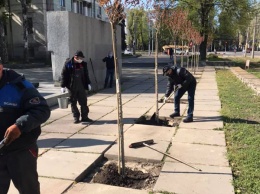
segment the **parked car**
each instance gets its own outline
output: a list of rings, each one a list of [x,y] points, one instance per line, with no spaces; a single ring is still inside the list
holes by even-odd
[[[246,53],[250,53],[252,50],[252,48],[247,48]],[[245,53],[245,49],[244,48],[242,52]]]
[[[185,51],[182,51],[182,49],[178,48],[176,50],[176,55],[181,55],[185,54]],[[174,53],[175,53],[175,52],[174,51]]]
[[[129,55],[133,55],[133,51],[129,49],[126,49],[124,52],[124,54]]]

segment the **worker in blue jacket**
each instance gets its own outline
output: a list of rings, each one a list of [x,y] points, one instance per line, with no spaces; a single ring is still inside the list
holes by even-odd
[[[39,93],[36,88],[21,75],[12,70],[4,69],[0,59],[0,140],[0,194],[4,194],[8,193],[11,179],[20,194],[30,193],[39,194],[40,192],[40,188],[38,180],[37,167],[37,160],[38,154],[37,139],[41,133],[41,124],[45,122],[50,116],[50,109],[46,101]]]

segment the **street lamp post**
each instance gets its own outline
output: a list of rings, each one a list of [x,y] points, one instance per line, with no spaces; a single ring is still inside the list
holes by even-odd
[[[254,56],[254,51],[255,43],[256,29],[257,15],[256,13],[255,19],[255,23],[253,31],[253,37],[252,48],[252,52],[251,57],[253,60]]]
[[[149,57],[151,53],[150,48],[151,41],[150,32],[150,19],[149,21],[149,27],[148,25],[149,29],[148,31],[149,35],[148,34],[149,39],[148,52]]]

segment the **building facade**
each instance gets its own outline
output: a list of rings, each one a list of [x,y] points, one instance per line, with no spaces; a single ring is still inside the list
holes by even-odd
[[[95,0],[32,0],[27,2],[27,7],[28,35],[28,43],[29,59],[35,59],[44,60],[50,57],[47,47],[47,22],[46,18],[47,12],[52,11],[67,11],[72,12],[83,15],[87,17],[95,18],[98,20],[108,21],[103,9],[101,8]],[[9,58],[18,59],[23,57],[24,45],[23,20],[22,9],[21,2],[16,0],[10,0],[9,5],[6,9],[7,12],[11,13],[11,17],[7,21],[5,25],[5,33],[7,38]]]

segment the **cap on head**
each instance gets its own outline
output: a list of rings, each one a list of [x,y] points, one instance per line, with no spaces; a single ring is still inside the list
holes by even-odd
[[[168,66],[164,66],[163,69],[163,75],[164,77],[166,73],[171,67],[167,65]]]
[[[81,57],[81,58],[85,58],[82,51],[78,50],[78,52],[77,50],[74,56]]]

